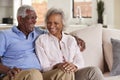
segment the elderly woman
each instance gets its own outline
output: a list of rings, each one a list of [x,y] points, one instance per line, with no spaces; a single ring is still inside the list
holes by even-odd
[[[94,67],[83,68],[84,66],[84,61],[82,55],[76,42],[75,38],[70,35],[67,35],[62,31],[65,26],[65,20],[64,13],[63,11],[59,9],[58,9],[53,8],[49,9],[46,15],[45,20],[46,25],[49,32],[50,33],[46,34],[40,35],[36,41],[36,53],[41,64],[43,72],[51,71],[56,69],[60,70],[65,73],[74,73],[75,77],[75,80],[103,80],[103,77],[99,69]],[[68,80],[67,77],[66,79],[62,79],[64,80]],[[44,79],[46,80],[48,78]],[[49,75],[48,77],[50,77]]]

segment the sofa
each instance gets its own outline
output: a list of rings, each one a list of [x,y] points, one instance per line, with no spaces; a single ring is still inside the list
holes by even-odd
[[[120,80],[120,76],[119,75],[115,76],[111,76],[110,73],[112,69],[113,63],[113,54],[112,56],[113,52],[112,49],[111,38],[118,39],[120,39],[120,30],[114,29],[104,28],[103,29],[101,25],[92,25],[92,26],[81,28],[74,29],[74,31],[71,30],[69,33],[69,30],[65,30],[65,32],[68,31],[67,33],[74,35],[84,40],[86,44],[86,48],[83,52],[82,51],[85,62],[85,67],[90,66],[94,66],[100,68],[100,69],[105,77],[105,80]],[[6,29],[8,28],[1,28],[0,30]]]
[[[110,75],[111,70],[112,70],[113,61],[113,57],[112,53],[113,55],[112,49],[111,38],[120,39],[120,30],[114,29],[104,28],[100,25],[95,25],[87,27],[81,29],[70,32],[67,32],[78,37],[84,40],[86,44],[86,48],[85,51],[81,52],[83,53],[83,55],[85,62],[85,67],[90,66],[94,66],[99,67],[105,77],[105,80],[120,80],[120,76],[119,75],[113,76]]]

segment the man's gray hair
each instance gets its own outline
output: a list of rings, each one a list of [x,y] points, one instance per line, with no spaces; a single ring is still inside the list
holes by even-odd
[[[28,10],[35,11],[33,7],[28,5],[22,5],[22,6],[18,8],[17,15],[17,17],[20,16],[24,17],[22,18],[26,17],[27,13],[26,15],[26,10]]]
[[[45,24],[47,24],[48,20],[49,17],[54,14],[60,14],[62,18],[62,21],[64,28],[66,24],[65,23],[65,15],[63,11],[63,10],[55,8],[50,8],[47,12],[45,18]]]

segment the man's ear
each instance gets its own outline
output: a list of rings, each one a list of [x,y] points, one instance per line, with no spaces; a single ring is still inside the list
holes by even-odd
[[[20,22],[20,16],[17,17],[18,22]]]
[[[19,23],[22,23],[23,21],[22,17],[20,16],[18,16],[17,19]]]

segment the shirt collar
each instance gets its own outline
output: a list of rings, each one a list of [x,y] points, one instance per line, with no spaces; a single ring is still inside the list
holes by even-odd
[[[17,34],[21,32],[17,27],[18,26],[13,26],[12,29],[13,32],[17,33]]]
[[[12,29],[12,31],[19,35],[19,34],[24,33],[18,29],[17,26],[13,26]],[[33,37],[31,38],[35,38],[37,34],[36,35],[35,29],[28,35],[31,36]]]
[[[62,42],[66,43],[66,38],[67,40],[66,35],[63,31],[62,34],[62,39],[59,41]],[[48,35],[53,39],[58,41],[58,38],[57,38],[51,34],[49,33]]]

